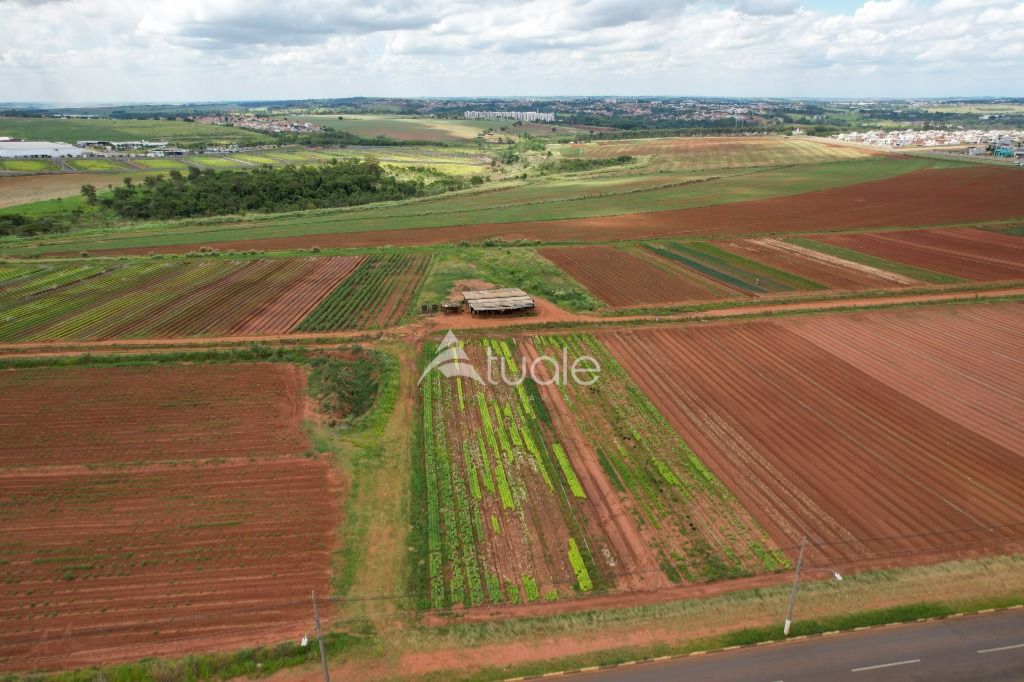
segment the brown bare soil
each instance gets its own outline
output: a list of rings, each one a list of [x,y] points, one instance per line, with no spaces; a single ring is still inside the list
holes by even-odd
[[[908,286],[918,282],[907,277],[849,261],[791,244],[779,239],[761,238],[718,243],[722,248],[733,253],[784,271],[790,272],[827,286],[831,289],[844,290],[875,289]]]
[[[173,365],[97,368],[41,368],[0,371],[0,430],[5,435],[0,444],[0,467],[131,462],[299,454],[309,447],[300,427],[304,374],[296,366],[258,363],[231,365]]]
[[[826,235],[815,238],[819,241],[913,266],[974,280],[985,281],[1014,280],[1024,277],[1024,239],[1006,234],[968,228],[950,228],[946,229],[836,235]]]
[[[221,249],[278,249],[307,248],[317,245],[327,248],[454,243],[464,240],[479,241],[492,237],[553,241],[597,241],[678,236],[739,235],[765,233],[796,233],[874,227],[945,225],[981,221],[1007,220],[1024,217],[1024,175],[1015,169],[977,166],[966,168],[918,171],[886,179],[802,194],[697,208],[590,218],[413,229],[398,229],[228,241],[207,245]],[[106,253],[184,252],[193,249],[193,244],[113,250]]]
[[[121,180],[120,175],[101,173],[55,173],[48,174],[0,177],[0,208],[26,203],[78,195],[83,184],[91,184],[100,189],[112,184],[119,185]]]
[[[279,297],[268,302],[263,309],[234,329],[232,333],[243,334],[264,334],[285,333],[293,330],[309,312],[313,310],[336,286],[355,270],[365,257],[360,256],[332,257],[315,259],[310,268],[302,275],[291,283],[290,287]]]
[[[327,457],[288,457],[309,448],[299,428],[303,409],[304,372],[293,365],[233,365],[33,369],[0,372],[4,435],[0,445],[0,503],[5,538],[0,548],[0,670],[66,668],[247,646],[301,637],[310,624],[309,591],[327,592],[341,486]]]
[[[959,306],[940,311],[936,309],[874,312],[788,321],[788,328],[907,397],[1017,453],[1024,453],[1024,429],[1020,417],[1024,412],[1024,371],[1019,358],[1020,340],[1024,338],[1024,317],[1019,304],[1002,306]]]
[[[609,246],[585,246],[581,247],[548,248],[540,249],[539,253],[565,271],[594,294],[612,306],[624,307],[648,304],[665,304],[715,300],[719,298],[710,284],[705,284],[695,276],[689,277],[677,269],[671,269],[667,262],[662,268],[647,260]]]
[[[877,379],[783,323],[754,322],[607,334],[601,338],[708,466],[729,486],[780,544],[792,548],[807,534],[818,560],[853,562],[889,558],[908,561],[967,548],[1001,549],[1024,538],[1024,491],[1017,483],[1024,474],[1024,459],[983,432],[986,424],[962,415],[953,420],[928,405],[945,404],[947,413],[955,407],[943,398],[909,399],[908,395]],[[978,382],[960,381],[958,400],[984,403],[987,392],[977,389],[1011,371],[1010,381],[1019,386],[1024,380],[1021,369],[989,364],[979,368]],[[917,391],[939,391],[951,373],[970,371],[961,358],[967,348],[956,335],[943,336],[952,350],[943,366],[934,366],[929,387],[917,383]],[[1013,343],[1024,307],[1011,305],[985,325],[985,333],[1003,344]],[[1015,425],[1020,405],[1005,401],[996,419]],[[942,325],[948,309],[936,309],[930,323]],[[1016,320],[1014,328],[996,321],[1007,315]],[[817,319],[800,321],[806,331]],[[903,361],[921,362],[908,354]]]

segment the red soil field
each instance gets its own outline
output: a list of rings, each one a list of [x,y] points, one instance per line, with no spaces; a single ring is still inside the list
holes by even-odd
[[[300,427],[305,381],[303,371],[292,365],[255,363],[226,365],[166,365],[127,367],[40,368],[0,371],[0,467],[43,465],[51,466],[108,463],[300,454],[309,447]]]
[[[849,362],[846,341],[808,339],[821,318],[776,323],[760,322],[614,333],[600,337],[698,455],[722,479],[782,547],[795,547],[805,534],[813,545],[810,561],[850,563],[886,560],[905,563],[982,551],[1008,551],[1024,545],[1024,456],[1005,445],[1021,439],[1019,390],[994,404],[990,420],[979,419],[957,405],[958,399],[976,411],[1000,385],[1021,386],[1024,380],[1021,368],[1007,361],[971,366],[967,359],[974,348],[954,331],[933,340],[928,359],[917,359],[913,347],[891,358],[906,363],[894,379],[882,381],[874,375],[891,369],[884,351],[929,334],[927,328],[945,324],[949,309],[935,309],[923,318],[885,322],[874,329],[872,312],[859,315],[870,336],[887,337],[877,363],[868,372]],[[973,319],[985,332],[975,332],[1002,348],[1018,339],[1024,308],[1016,304]],[[1003,433],[987,434],[992,419],[1003,423]],[[954,399],[940,394],[952,386],[961,391]],[[887,331],[887,325],[901,325],[899,333]],[[957,376],[975,370],[971,379]],[[958,320],[956,329],[971,322]]]
[[[231,365],[28,369],[1,372],[5,436],[15,421],[27,422],[37,430],[28,453],[24,443],[27,426],[0,441],[0,516],[3,520],[3,541],[0,545],[0,670],[61,668],[246,647],[300,637],[312,624],[308,592],[329,593],[329,568],[341,490],[332,467],[326,457],[289,456],[309,449],[300,429],[305,373],[291,365]],[[11,418],[12,392],[29,404]],[[150,459],[135,465],[102,466],[132,460]]]
[[[877,312],[787,321],[787,328],[911,399],[1017,453],[1024,453],[1024,365],[1020,361],[1020,340],[1024,338],[1024,314],[1021,303],[995,306],[958,306],[950,308]]]
[[[975,166],[967,168],[918,171],[886,179],[807,193],[698,208],[589,218],[414,229],[394,229],[348,233],[333,233],[213,243],[206,245],[221,249],[281,249],[319,247],[374,247],[390,245],[423,245],[483,240],[492,237],[554,241],[595,241],[680,236],[738,235],[764,233],[796,233],[857,228],[937,225],[1024,218],[1024,175],[1015,169]],[[186,252],[194,245],[179,245],[110,250],[106,253]]]
[[[547,248],[538,250],[540,254],[564,270],[599,298],[612,306],[622,307],[636,305],[715,300],[724,298],[719,288],[694,276],[688,275],[666,263],[662,268],[648,260],[612,247],[602,246]]]
[[[327,594],[334,506],[328,461],[302,459],[252,463],[242,461],[171,468],[162,466],[101,471],[50,468],[0,474],[4,528],[0,589],[0,669],[64,668],[110,661],[243,647],[301,637],[311,624],[310,589]]]
[[[307,314],[311,311],[342,281],[364,260],[364,256],[316,258],[307,270],[279,297],[266,303],[265,307],[253,316],[237,325],[230,334],[249,335],[286,333],[292,331]]]
[[[890,260],[971,280],[989,281],[1024,279],[1024,239],[1006,234],[968,228],[943,229],[863,234],[827,235],[815,237],[818,241],[866,253]]]
[[[717,243],[723,249],[780,270],[798,275],[827,286],[831,289],[844,290],[879,289],[908,286],[917,282],[910,278],[820,253],[776,239],[761,238]]]

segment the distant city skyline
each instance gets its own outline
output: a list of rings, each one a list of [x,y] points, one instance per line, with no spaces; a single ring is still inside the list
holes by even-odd
[[[285,5],[264,0],[207,2],[196,0],[117,3],[106,0],[0,0],[5,27],[0,52],[0,101],[56,104],[304,99],[358,96],[425,97],[494,97],[582,95],[873,98],[1024,96],[1024,3],[1011,0],[865,0],[769,0],[673,1],[581,0],[446,2],[399,0],[370,3],[305,0]]]

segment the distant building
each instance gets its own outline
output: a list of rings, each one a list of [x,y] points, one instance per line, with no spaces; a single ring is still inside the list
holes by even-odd
[[[9,141],[0,143],[0,158],[46,158],[69,157],[80,157],[84,155],[83,150],[71,145],[58,142],[32,141],[16,142]]]
[[[555,115],[552,113],[545,113],[533,111],[522,112],[520,111],[464,111],[464,118],[469,119],[507,119],[525,122],[546,122],[551,123],[555,122]]]

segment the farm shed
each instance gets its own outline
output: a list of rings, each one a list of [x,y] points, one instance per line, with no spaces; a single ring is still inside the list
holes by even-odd
[[[534,299],[519,288],[498,288],[487,290],[469,291],[463,292],[464,301],[469,307],[472,313],[504,313],[528,311],[534,309]]]

